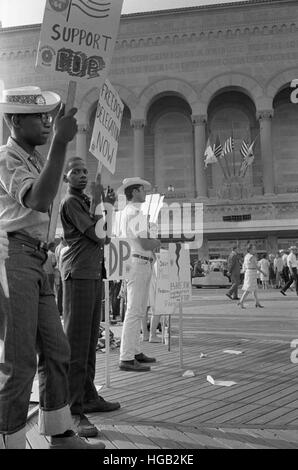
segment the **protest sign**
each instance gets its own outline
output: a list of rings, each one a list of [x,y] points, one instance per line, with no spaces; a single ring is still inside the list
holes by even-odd
[[[174,314],[177,306],[176,302],[170,300],[170,294],[169,267],[169,252],[166,250],[162,250],[161,252],[156,254],[157,261],[156,272],[155,302],[154,307],[152,311],[154,315],[169,315]]]
[[[121,123],[124,106],[117,92],[107,78],[101,88],[97,107],[94,126],[90,146],[90,152],[98,159],[100,164],[104,166],[113,174],[115,173],[116,163],[116,158],[120,133]]]
[[[90,87],[95,86],[100,88],[108,74],[118,31],[123,0],[114,0],[107,2],[100,0],[47,0],[46,3],[37,56],[36,66],[46,72],[53,72],[62,79],[78,81],[87,80]]]
[[[190,261],[189,250],[184,247],[183,244],[177,243],[178,244],[169,243],[169,272],[170,294],[170,299],[179,302],[183,302],[190,301],[192,297],[192,290],[190,268]]]
[[[129,244],[127,240],[119,238],[112,238],[110,244],[105,246],[105,265],[107,280],[116,280],[127,279],[129,278],[131,249]]]

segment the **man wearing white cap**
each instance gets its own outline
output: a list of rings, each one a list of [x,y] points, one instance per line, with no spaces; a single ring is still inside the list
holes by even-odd
[[[149,182],[138,177],[123,179],[123,185],[117,190],[118,194],[124,193],[128,202],[121,214],[120,232],[120,236],[127,239],[130,244],[131,250],[131,266],[130,277],[127,283],[127,307],[122,332],[120,352],[120,361],[119,366],[121,370],[128,371],[143,372],[150,371],[148,364],[156,362],[156,358],[150,358],[141,352],[141,346],[140,335],[142,320],[146,314],[152,270],[152,266],[155,258],[154,252],[160,248],[160,241],[149,237],[147,217],[141,213],[141,204],[145,202],[145,188],[150,188],[151,186]]]
[[[0,148],[0,218],[1,228],[7,232],[9,243],[9,257],[6,261],[6,265],[10,297],[6,299],[0,291],[0,312],[5,322],[5,332],[1,331],[0,338],[3,344],[3,353],[0,364],[0,449],[17,449],[26,448],[25,429],[32,385],[38,363],[40,413],[39,418],[40,433],[51,437],[50,448],[62,449],[67,448],[94,448],[73,433],[72,428],[73,424],[68,403],[68,382],[67,377],[70,355],[70,348],[62,327],[54,296],[49,286],[43,266],[47,256],[47,238],[49,223],[49,210],[57,192],[64,165],[68,143],[73,139],[77,132],[76,107],[65,114],[64,106],[60,106],[55,122],[54,133],[48,156],[46,160],[37,152],[36,147],[46,143],[52,130],[53,115],[60,102],[60,97],[52,92],[43,92],[37,87],[25,87],[4,91],[0,107],[11,133],[6,145]],[[98,443],[95,448],[104,448],[104,444]]]

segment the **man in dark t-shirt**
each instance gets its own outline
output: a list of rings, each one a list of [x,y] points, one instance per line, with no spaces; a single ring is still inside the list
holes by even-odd
[[[102,273],[105,238],[98,238],[95,230],[97,221],[103,216],[94,215],[90,214],[90,199],[84,192],[88,181],[87,176],[88,172],[85,162],[77,156],[68,161],[66,169],[66,179],[68,183],[68,191],[61,204],[60,211],[65,240],[70,248],[63,254],[62,259],[63,303],[63,309],[64,329],[69,341],[71,349],[71,357],[69,373],[70,401],[71,412],[77,425],[78,435],[86,437],[93,437],[98,434],[98,430],[87,418],[84,413],[108,411],[113,411],[119,408],[121,404],[108,402],[98,395],[94,384],[96,355],[96,349],[99,332],[102,290]],[[101,186],[98,182],[94,192],[97,196],[103,193]]]

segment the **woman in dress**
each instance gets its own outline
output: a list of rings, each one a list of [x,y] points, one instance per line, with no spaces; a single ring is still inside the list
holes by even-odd
[[[240,300],[237,305],[241,307],[241,308],[245,308],[243,302],[251,291],[254,295],[256,303],[255,304],[256,307],[263,308],[259,301],[257,293],[258,288],[257,279],[257,271],[261,272],[264,276],[265,274],[258,266],[257,260],[255,255],[256,251],[255,245],[249,244],[247,247],[247,254],[245,255],[243,267],[245,273],[244,277],[244,281],[242,289],[244,291],[242,296]]]
[[[260,270],[261,274],[260,278],[262,283],[263,289],[268,289],[269,285],[268,286],[269,280],[269,273],[270,263],[268,259],[267,258],[267,254],[265,254],[261,257],[263,258],[258,262],[258,266]]]

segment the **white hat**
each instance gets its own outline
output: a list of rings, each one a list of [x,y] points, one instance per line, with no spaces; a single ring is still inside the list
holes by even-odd
[[[2,96],[0,103],[0,113],[19,114],[31,114],[53,111],[61,101],[60,96],[54,92],[48,91],[41,92],[40,88],[35,86],[26,86],[26,87],[4,90]]]
[[[118,194],[123,194],[125,189],[131,186],[137,185],[141,185],[148,188],[149,189],[151,188],[151,184],[147,181],[142,179],[139,177],[132,177],[130,178],[125,178],[122,183],[122,185],[118,188],[117,193]]]
[[[291,250],[295,250],[298,248],[296,246],[292,246],[288,249]]]

